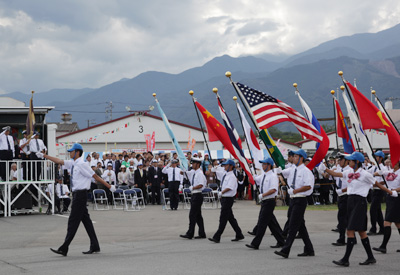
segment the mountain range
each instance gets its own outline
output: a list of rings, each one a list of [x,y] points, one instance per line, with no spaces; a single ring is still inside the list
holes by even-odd
[[[61,113],[69,112],[82,129],[92,120],[98,123],[106,121],[105,113],[106,103],[112,101],[113,105],[112,119],[129,114],[127,110],[149,110],[154,103],[152,95],[155,91],[159,101],[169,119],[197,126],[198,122],[188,90],[194,90],[196,99],[219,119],[217,104],[212,88],[217,87],[226,111],[235,124],[239,121],[232,97],[236,94],[225,75],[226,71],[232,71],[232,79],[276,97],[300,111],[301,107],[298,99],[294,94],[293,82],[296,82],[302,95],[318,118],[326,118],[333,117],[333,111],[330,90],[335,90],[343,83],[337,74],[340,70],[344,71],[344,77],[351,82],[356,79],[358,88],[369,97],[371,87],[376,90],[381,100],[398,95],[398,88],[400,84],[400,24],[389,29],[376,33],[357,34],[328,41],[306,51],[289,57],[283,60],[269,56],[263,58],[252,56],[234,58],[226,55],[215,58],[201,66],[190,69],[178,74],[172,74],[164,72],[148,71],[130,79],[125,78],[99,88],[65,89],[55,89],[45,92],[37,92],[34,96],[34,106],[55,106],[56,108],[48,114],[47,122],[59,122]],[[30,95],[18,92],[12,92],[4,95],[29,103]],[[282,125],[282,130],[295,130],[290,125]],[[399,102],[395,101],[394,105],[398,108]],[[159,115],[155,109],[152,114]]]

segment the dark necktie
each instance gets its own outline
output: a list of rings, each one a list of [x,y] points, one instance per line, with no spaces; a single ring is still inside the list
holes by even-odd
[[[265,173],[264,176],[262,180],[261,187],[261,194],[263,194],[264,193],[263,188],[264,182],[266,175]]]
[[[222,188],[224,180],[226,176],[226,174],[225,174],[222,179],[221,182],[221,190],[224,190]]]
[[[9,152],[11,150],[10,141],[9,143],[8,135],[4,136],[6,137],[8,148]]]
[[[64,196],[63,189],[63,187],[60,183],[60,191],[61,197]]]
[[[293,189],[295,189],[295,183],[297,172],[297,168],[295,168],[294,176],[293,179],[291,187]]]
[[[342,180],[343,179],[339,178],[338,189],[341,189],[342,187]],[[341,172],[343,173],[343,168],[341,168]]]
[[[172,181],[175,181],[175,168],[173,168],[173,176]]]
[[[194,186],[194,182],[195,176],[196,175],[194,171],[192,179],[192,186]]]
[[[37,148],[37,152],[40,152],[39,144],[37,139],[35,139]]]

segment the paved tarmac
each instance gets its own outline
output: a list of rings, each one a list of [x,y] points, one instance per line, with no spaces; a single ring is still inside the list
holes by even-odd
[[[358,263],[366,259],[366,254],[360,242],[355,247],[351,256],[349,268],[335,266],[331,261],[340,259],[344,253],[345,247],[334,247],[330,244],[337,239],[338,234],[330,231],[336,224],[336,211],[306,211],[306,222],[316,253],[315,257],[300,258],[296,256],[303,251],[303,240],[295,240],[289,259],[284,259],[274,254],[274,250],[268,247],[276,243],[268,230],[259,250],[251,250],[245,247],[253,238],[245,233],[245,240],[238,242],[230,242],[235,235],[229,223],[219,244],[212,243],[206,239],[200,240],[191,240],[181,239],[178,235],[186,232],[188,225],[188,210],[163,211],[161,207],[151,205],[139,212],[125,212],[121,210],[95,211],[90,207],[90,212],[101,247],[101,253],[92,255],[84,255],[80,252],[89,250],[89,240],[82,224],[66,257],[53,254],[48,248],[59,248],[66,233],[68,215],[59,215],[49,216],[42,214],[23,215],[0,219],[0,274],[106,274],[155,274],[159,275],[196,274],[329,274],[399,274],[400,264],[400,254],[395,251],[400,248],[400,236],[394,228],[387,254],[374,253],[378,263],[371,266],[359,266]],[[248,201],[238,201],[234,206],[234,213],[244,233],[250,231],[257,221],[259,207]],[[207,236],[211,238],[218,226],[219,210],[208,209],[203,211]],[[286,219],[286,211],[278,209],[275,213],[282,227]],[[372,246],[379,246],[383,236],[370,237]]]

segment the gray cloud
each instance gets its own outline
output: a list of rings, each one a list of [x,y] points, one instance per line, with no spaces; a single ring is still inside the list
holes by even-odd
[[[349,1],[339,0],[333,3],[317,0],[302,1],[292,0],[282,1],[230,0],[210,1],[200,0],[184,1],[162,0],[137,1],[123,0],[72,0],[68,1],[56,0],[51,1],[43,0],[28,1],[15,0],[0,2],[0,59],[3,63],[0,67],[0,91],[12,92],[18,90],[25,92],[32,90],[43,91],[53,88],[69,88],[98,87],[125,77],[130,78],[149,69],[177,73],[194,66],[198,66],[215,56],[226,54],[234,56],[262,54],[293,54],[307,49],[330,39],[359,32],[374,32],[393,26],[399,22],[400,6],[399,1],[388,0],[367,2],[362,0]]]

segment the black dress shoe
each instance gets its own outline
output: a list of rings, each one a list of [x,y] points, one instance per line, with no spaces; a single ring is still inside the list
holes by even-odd
[[[377,247],[379,248],[373,247],[372,249],[379,252],[386,254],[387,250],[386,248]]]
[[[315,253],[313,252],[303,252],[303,253],[296,255],[299,257],[314,256],[315,256]]]
[[[358,263],[360,264],[358,265],[367,265],[374,264],[376,263],[376,259],[374,258],[370,258],[372,259],[367,259],[366,261]]]
[[[274,253],[277,255],[281,256],[285,258],[288,258],[288,254],[285,253],[281,251],[275,251]]]
[[[67,252],[61,251],[62,250],[57,250],[50,248],[51,251],[55,253],[60,255],[67,256]]]
[[[400,249],[399,249],[395,252],[400,252]]]
[[[333,232],[339,232],[339,229],[337,228],[333,229],[330,230]]]
[[[81,253],[85,254],[89,254],[98,253],[100,252],[100,249],[90,249],[89,251],[83,252]]]
[[[247,233],[254,236],[255,235],[257,234],[251,231],[248,231]]]
[[[246,244],[245,246],[252,249],[256,250],[260,249],[259,248],[251,244]]]
[[[377,235],[377,233],[372,231],[370,231],[366,234],[369,236],[373,236]]]
[[[280,248],[284,246],[284,244],[280,244],[278,243],[275,245],[269,247],[272,248]]]
[[[186,234],[184,235],[180,235],[181,238],[192,239],[193,237]]]
[[[349,266],[349,262],[346,262],[342,260],[338,260],[340,261],[333,261],[334,264],[341,266],[348,267]]]
[[[332,245],[337,246],[344,246],[347,244],[344,242],[340,242],[336,241],[338,242],[332,243]]]
[[[194,237],[194,239],[204,239],[207,237],[205,236],[198,236]]]
[[[245,239],[243,238],[245,238],[243,235],[239,237],[235,237],[235,239],[233,239],[230,241],[235,242]]]
[[[375,234],[377,235],[384,235],[384,234],[383,230],[380,230],[380,231]]]
[[[207,239],[215,243],[219,243],[220,241],[213,238],[209,238]]]

